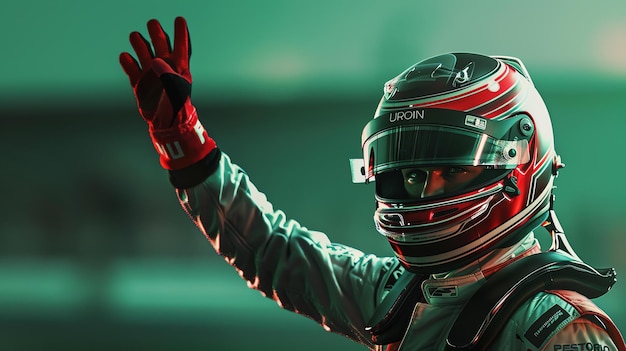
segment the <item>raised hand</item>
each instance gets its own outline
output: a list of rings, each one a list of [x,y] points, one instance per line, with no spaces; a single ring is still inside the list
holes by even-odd
[[[169,38],[156,18],[148,21],[147,26],[151,43],[137,31],[130,33],[130,42],[137,59],[127,52],[120,53],[119,60],[124,72],[128,75],[137,103],[140,114],[148,124],[153,143],[160,156],[161,165],[168,170],[180,169],[192,165],[200,160],[216,147],[215,142],[208,135],[198,119],[197,112],[191,101],[191,93],[192,79],[189,67],[191,51],[190,38],[186,20],[178,16],[175,20],[174,39],[173,49]]]

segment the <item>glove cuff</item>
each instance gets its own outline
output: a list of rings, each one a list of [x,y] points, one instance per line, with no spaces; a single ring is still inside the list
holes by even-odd
[[[160,163],[162,167],[168,170],[176,170],[184,168],[194,164],[200,161],[216,148],[216,143],[208,134],[202,125],[198,118],[196,108],[187,100],[176,116],[175,120],[182,121],[170,129],[157,129],[150,128],[150,133],[153,144],[160,156]]]

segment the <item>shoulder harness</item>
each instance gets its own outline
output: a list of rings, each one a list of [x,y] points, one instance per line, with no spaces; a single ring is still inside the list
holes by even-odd
[[[541,291],[550,290],[568,290],[575,291],[591,299],[601,296],[610,290],[616,281],[616,273],[613,268],[597,269],[583,262],[574,252],[568,242],[553,211],[549,211],[549,219],[545,226],[552,236],[552,246],[549,251],[521,258],[488,277],[486,281],[468,301],[457,318],[448,335],[446,350],[486,350],[497,337],[508,320],[523,303]],[[374,343],[382,345],[400,341],[410,322],[413,306],[422,300],[421,283],[426,277],[407,272],[403,274],[375,313],[366,329],[371,335]]]

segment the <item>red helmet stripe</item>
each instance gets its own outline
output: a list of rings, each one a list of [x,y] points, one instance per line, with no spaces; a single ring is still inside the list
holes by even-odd
[[[519,76],[515,75],[513,70],[506,64],[502,74],[486,83],[482,83],[478,88],[468,91],[462,94],[448,94],[444,98],[437,100],[414,104],[413,107],[422,107],[439,108],[466,111],[473,110],[480,107],[490,109],[489,106],[495,103],[500,103],[500,99],[513,99],[518,92],[518,89],[513,89],[518,82]],[[489,89],[495,86],[499,87],[495,92]]]

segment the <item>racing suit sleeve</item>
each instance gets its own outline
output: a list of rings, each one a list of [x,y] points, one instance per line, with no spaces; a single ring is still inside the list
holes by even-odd
[[[551,290],[537,294],[518,309],[509,323],[511,330],[501,332],[510,338],[504,337],[502,341],[513,340],[512,335],[521,342],[520,350],[548,350],[553,351],[557,350],[568,351],[581,350],[626,351],[626,345],[620,332],[615,324],[606,313],[590,300],[578,292],[566,290]]]
[[[585,318],[577,318],[551,338],[543,349],[544,351],[587,350],[596,350],[613,351],[618,349],[614,342],[605,329]]]
[[[263,193],[259,192],[242,169],[233,163],[226,154],[220,153],[213,173],[197,185],[183,188],[177,185],[177,195],[183,208],[210,242],[218,254],[224,256],[229,263],[236,268],[251,288],[259,290],[263,295],[276,301],[280,307],[310,317],[329,331],[344,335],[373,349],[373,345],[364,327],[382,297],[383,286],[397,260],[389,257],[384,258],[364,254],[358,250],[330,242],[327,236],[321,232],[310,230],[293,220],[286,217],[285,213],[274,208]]]

